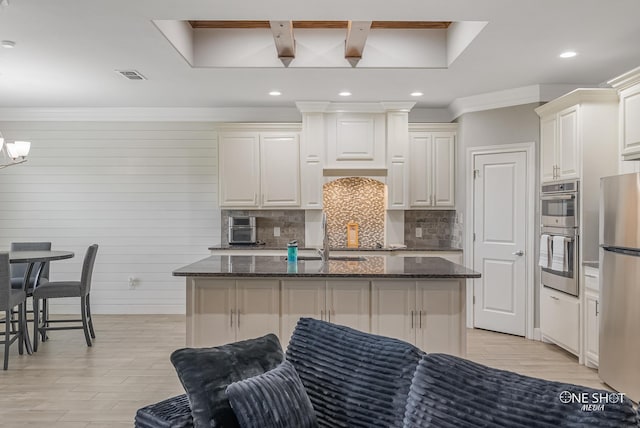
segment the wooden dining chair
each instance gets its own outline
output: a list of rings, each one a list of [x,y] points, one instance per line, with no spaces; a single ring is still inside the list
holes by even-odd
[[[10,276],[9,254],[5,252],[0,254],[0,311],[4,311],[5,319],[5,327],[4,332],[0,332],[4,339],[0,343],[4,345],[4,364],[3,369],[7,371],[10,347],[17,339],[19,342],[19,354],[23,354],[24,332],[26,328],[25,315],[26,292],[22,289],[13,289],[11,285]],[[18,306],[18,324],[17,329],[12,322],[8,322],[12,316],[12,309]]]
[[[83,329],[87,345],[92,346],[91,338],[95,338],[95,334],[91,315],[90,304],[90,294],[92,275],[98,248],[98,244],[92,244],[87,250],[84,259],[80,281],[65,281],[43,282],[36,287],[33,292],[34,316],[34,341],[33,350],[37,351],[38,347],[38,343],[40,335],[45,335],[48,330],[58,330]],[[40,320],[39,301],[45,299],[62,298],[79,297],[81,305],[81,319],[50,319],[47,311]],[[58,323],[79,323],[80,321],[82,325],[56,327],[49,324]]]

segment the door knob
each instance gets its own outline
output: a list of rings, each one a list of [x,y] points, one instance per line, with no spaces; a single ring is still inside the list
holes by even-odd
[[[524,255],[524,251],[523,250],[519,250],[517,251],[512,253],[513,255],[522,256]]]

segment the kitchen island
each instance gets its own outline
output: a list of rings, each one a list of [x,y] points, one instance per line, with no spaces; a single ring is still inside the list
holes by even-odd
[[[288,263],[282,257],[260,256],[218,256],[214,255],[176,270],[172,275],[186,277],[187,347],[213,346],[273,333],[277,334],[285,348],[299,317],[312,317],[374,333],[398,338],[412,343],[427,352],[443,352],[462,356],[466,355],[466,279],[480,277],[479,273],[439,257],[395,257],[391,256],[343,257],[337,260],[301,260],[296,263]]]

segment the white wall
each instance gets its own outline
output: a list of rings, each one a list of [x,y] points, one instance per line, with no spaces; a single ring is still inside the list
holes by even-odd
[[[28,163],[0,170],[0,250],[7,249],[12,241],[51,241],[54,249],[73,250],[76,255],[72,260],[52,262],[51,280],[78,280],[85,249],[94,242],[100,245],[94,272],[91,296],[93,313],[185,313],[185,279],[171,276],[172,270],[206,256],[208,246],[220,244],[220,215],[217,192],[217,145],[213,123],[182,122],[0,122],[0,128],[6,139],[31,140],[32,148]],[[79,312],[78,299],[53,305],[52,311],[64,313]],[[128,278],[137,277],[136,285],[130,288]]]

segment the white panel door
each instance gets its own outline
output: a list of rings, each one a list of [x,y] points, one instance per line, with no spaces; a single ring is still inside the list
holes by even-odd
[[[433,163],[432,158],[432,134],[424,132],[415,132],[410,134],[410,157],[409,162],[410,172],[409,189],[410,197],[410,205],[416,207],[425,207],[432,206],[432,179],[433,175],[432,168]]]
[[[579,178],[580,164],[579,144],[578,135],[578,107],[575,106],[558,113],[558,142],[559,146],[557,152],[558,156],[557,163],[558,167],[557,172],[557,178],[564,179]]]
[[[415,307],[416,287],[415,282],[395,281],[372,281],[372,288],[371,331],[375,334],[392,337],[414,344],[416,334],[415,330],[416,326],[415,321]]]
[[[259,337],[271,333],[276,334],[280,339],[280,293],[278,280],[245,280],[241,281],[237,281],[237,340],[242,340]]]
[[[355,114],[344,113],[337,115],[335,149],[335,160],[339,161],[360,160],[370,161],[375,159],[375,129],[374,116],[369,114]]]
[[[455,203],[455,139],[454,134],[449,132],[445,133],[441,132],[433,133],[433,183],[432,187],[433,201],[433,205],[439,207],[453,207]]]
[[[428,353],[446,353],[460,356],[464,356],[466,344],[462,343],[460,332],[463,324],[463,317],[460,311],[461,307],[462,291],[460,286],[455,286],[452,281],[430,281],[426,282],[418,282],[416,290],[417,317],[415,321],[417,325],[416,346]],[[466,334],[462,336],[466,343]]]
[[[282,296],[281,337],[283,345],[288,343],[295,328],[300,318],[305,317],[320,319],[324,319],[325,311],[326,281],[302,280],[286,280],[282,282]]]
[[[327,284],[327,293],[326,308],[328,316],[328,321],[333,323],[347,326],[361,331],[370,332],[370,286],[369,281],[329,281]]]
[[[300,206],[300,180],[299,157],[299,139],[297,133],[260,133],[261,205],[265,207],[280,206]]]
[[[236,341],[236,289],[234,280],[209,282],[201,280],[193,287],[193,295],[189,297],[193,308],[192,325],[190,330],[191,334],[187,339],[187,346],[194,347],[205,347],[218,346]]]
[[[260,171],[259,164],[259,144],[258,133],[246,132],[232,132],[219,134],[219,178],[220,206],[241,206],[254,207],[258,205]]]
[[[473,269],[481,273],[482,277],[474,280],[474,326],[481,328],[523,336],[525,335],[526,287],[527,258],[523,257],[526,246],[527,158],[526,152],[508,152],[492,154],[479,154],[474,156],[474,168],[476,172],[474,183],[474,264]]]

